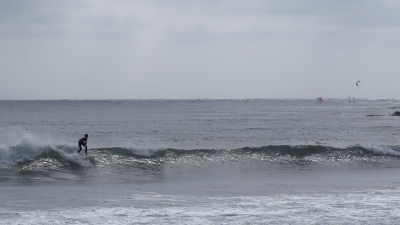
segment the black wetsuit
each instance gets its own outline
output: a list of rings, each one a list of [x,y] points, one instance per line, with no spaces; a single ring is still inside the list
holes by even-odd
[[[85,148],[85,153],[87,156],[87,139],[88,138],[85,137],[81,138],[78,142],[79,150],[77,152],[79,153],[82,149],[82,144]]]

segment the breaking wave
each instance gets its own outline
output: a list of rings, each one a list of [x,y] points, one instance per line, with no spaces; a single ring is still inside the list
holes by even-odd
[[[199,165],[213,163],[234,163],[259,161],[283,163],[316,163],[320,164],[333,163],[381,162],[400,161],[400,146],[352,146],[345,148],[338,148],[326,146],[314,145],[291,146],[287,145],[276,145],[256,147],[247,147],[235,149],[221,149],[209,150],[203,149],[191,150],[167,148],[168,149],[149,149],[123,148],[119,147],[90,149],[88,151],[89,157],[85,157],[84,154],[77,154],[75,146],[46,144],[42,145],[37,144],[31,140],[24,138],[17,146],[6,146],[0,147],[0,168],[5,169],[16,168],[21,169],[25,168],[34,169],[51,169],[64,168],[71,169],[78,168],[97,167],[95,165],[134,166],[139,163],[152,165],[157,164],[173,165],[186,164],[192,164]]]
[[[180,149],[168,148],[156,149],[115,147],[109,148],[96,148],[88,150],[88,158],[83,153],[79,154],[75,145],[61,144],[55,144],[47,140],[41,140],[31,135],[25,135],[20,141],[20,143],[14,146],[0,146],[0,170],[36,171],[69,170],[88,168],[94,169],[108,167],[123,167],[128,170],[133,167],[146,165],[150,166],[155,165],[180,165],[185,164],[200,165],[204,165],[212,163],[235,163],[260,161],[260,162],[317,164],[348,163],[354,163],[395,162],[400,161],[400,146],[384,146],[364,145],[350,146],[345,148],[341,148],[318,145],[301,145],[297,146],[283,145],[274,145],[255,147],[246,147],[235,149]]]

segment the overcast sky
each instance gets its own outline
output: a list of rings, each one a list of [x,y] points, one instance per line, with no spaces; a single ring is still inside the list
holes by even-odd
[[[186,0],[34,0],[0,0],[0,99],[167,99],[228,98],[232,99],[265,98],[346,98],[350,96],[358,98],[400,98],[400,1],[394,0]],[[355,84],[357,80],[361,81],[359,88]]]

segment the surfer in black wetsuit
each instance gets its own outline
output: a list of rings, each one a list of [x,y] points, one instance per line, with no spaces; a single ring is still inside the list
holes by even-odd
[[[85,148],[85,153],[87,157],[87,146],[88,134],[85,134],[83,138],[81,138],[78,142],[79,150],[76,152],[80,153],[78,152],[82,151],[82,144]]]

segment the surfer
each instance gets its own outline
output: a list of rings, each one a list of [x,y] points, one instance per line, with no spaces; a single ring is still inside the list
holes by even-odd
[[[78,142],[79,150],[76,152],[80,153],[78,152],[82,151],[82,144],[85,148],[85,153],[87,157],[87,146],[88,134],[85,134],[83,138],[81,138]]]

